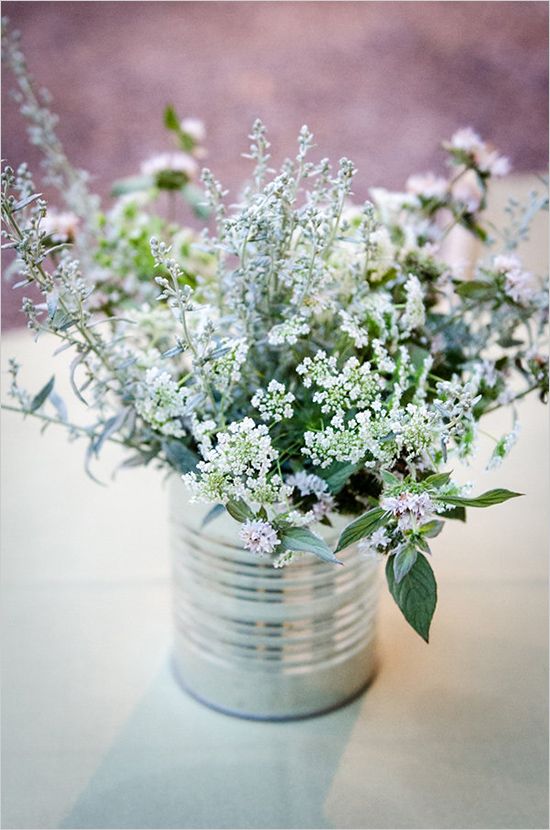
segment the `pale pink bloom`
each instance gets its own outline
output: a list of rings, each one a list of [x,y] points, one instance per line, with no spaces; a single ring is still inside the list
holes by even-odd
[[[180,125],[181,130],[193,139],[197,143],[201,143],[206,138],[206,130],[203,121],[194,117],[183,118]]]
[[[141,172],[145,175],[155,176],[160,173],[170,171],[180,172],[186,175],[190,179],[195,178],[198,172],[198,164],[190,154],[179,151],[177,152],[168,152],[156,155],[144,161],[141,165]]]
[[[260,520],[248,520],[241,526],[240,537],[244,543],[244,547],[254,553],[260,555],[269,554],[276,548],[279,543],[279,539],[275,530],[270,523]]]
[[[410,176],[407,180],[406,185],[406,189],[409,193],[426,198],[444,198],[447,192],[448,182],[444,177],[437,176],[432,172],[428,172],[423,174],[415,174]]]
[[[73,212],[58,212],[53,209],[48,211],[41,223],[41,227],[52,240],[60,243],[74,240],[76,236],[80,220]]]
[[[408,530],[414,527],[426,516],[434,512],[435,506],[427,493],[416,493],[404,492],[395,497],[387,497],[382,500],[380,505],[383,509],[392,513],[397,520],[398,526],[401,530]]]
[[[452,197],[463,204],[468,213],[475,213],[479,208],[481,204],[483,196],[483,191],[476,174],[474,170],[467,170],[452,186]]]

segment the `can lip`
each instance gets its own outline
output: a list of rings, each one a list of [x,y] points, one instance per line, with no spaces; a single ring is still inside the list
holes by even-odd
[[[276,723],[306,720],[331,714],[344,707],[358,702],[362,696],[376,679],[379,671],[379,661],[375,655],[368,677],[362,685],[347,697],[329,705],[295,714],[269,714],[253,713],[223,705],[215,702],[194,691],[185,681],[180,670],[173,649],[168,660],[171,673],[177,685],[194,700],[212,710],[224,715],[250,721],[269,723]]]

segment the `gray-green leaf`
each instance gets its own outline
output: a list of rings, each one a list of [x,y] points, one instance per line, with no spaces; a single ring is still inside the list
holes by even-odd
[[[393,570],[396,583],[399,583],[409,572],[415,563],[418,555],[418,553],[414,545],[410,544],[407,544],[396,554],[392,557],[393,563]]]
[[[382,508],[378,507],[370,510],[348,525],[344,530],[341,535],[335,552],[337,553],[358,541],[366,537],[385,524],[389,518],[389,513],[385,512]]]
[[[395,578],[392,557],[388,558],[386,566],[386,576],[389,589],[395,601],[408,622],[425,641],[429,643],[429,631],[437,600],[437,588],[433,572],[425,556],[421,554],[417,556],[416,560],[408,573],[398,583]]]
[[[53,375],[48,382],[35,396],[32,400],[30,405],[29,412],[35,412],[46,401],[53,389],[55,380]]]
[[[488,491],[477,497],[465,497],[444,495],[440,496],[433,496],[434,500],[454,505],[469,507],[489,507],[523,495],[506,489],[499,488]]]
[[[281,537],[281,545],[282,549],[296,551],[309,552],[324,561],[341,564],[325,541],[314,534],[306,528],[301,528],[293,527],[284,531]]]
[[[244,501],[239,499],[231,499],[226,503],[226,508],[229,514],[237,521],[242,523],[248,519],[252,519],[254,515],[252,511]]]

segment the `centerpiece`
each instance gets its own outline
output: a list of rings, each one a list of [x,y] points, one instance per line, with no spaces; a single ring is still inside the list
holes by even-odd
[[[92,419],[86,427],[72,423],[52,377],[34,394],[20,387],[17,363],[11,361],[10,409],[61,425],[87,441],[86,470],[93,476],[92,463],[108,440],[129,449],[125,467],[152,463],[171,472],[176,632],[175,665],[182,684],[200,699],[225,711],[250,717],[287,718],[328,710],[358,694],[373,674],[378,559],[384,561],[388,588],[407,621],[427,643],[436,603],[436,584],[430,561],[430,543],[449,521],[465,521],[466,509],[492,507],[520,494],[503,488],[475,495],[452,480],[451,457],[466,459],[475,452],[478,421],[498,407],[510,408],[510,431],[496,439],[489,466],[499,465],[514,444],[518,430],[517,401],[531,391],[548,396],[548,369],[540,348],[548,311],[542,281],[525,270],[515,251],[536,211],[547,206],[547,197],[534,194],[526,206],[510,205],[508,227],[489,229],[482,218],[490,179],[508,174],[509,162],[468,127],[444,143],[450,173],[411,175],[402,193],[371,189],[371,201],[356,206],[351,198],[356,167],[345,157],[334,168],[326,158],[314,158],[313,136],[306,126],[299,131],[297,155],[273,172],[265,126],[256,120],[250,136],[251,179],[233,206],[209,168],[196,183],[205,131],[196,119],[180,119],[172,106],[165,110],[165,123],[178,148],[144,162],[140,175],[114,183],[115,203],[104,213],[85,173],[74,169],[64,154],[45,95],[36,92],[15,34],[4,31],[4,55],[17,80],[17,95],[33,141],[44,153],[47,183],[58,188],[63,209],[50,209],[36,189],[27,166],[2,171],[4,246],[16,254],[7,272],[18,275],[15,285],[41,293],[21,302],[30,328],[37,338],[46,331],[73,353],[70,369],[71,388]],[[445,241],[456,225],[466,229],[485,245],[468,277],[445,259]],[[175,222],[175,208],[183,197],[206,226],[200,233]]]

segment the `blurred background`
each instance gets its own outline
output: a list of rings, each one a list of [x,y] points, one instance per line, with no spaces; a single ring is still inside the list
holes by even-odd
[[[409,173],[442,166],[438,143],[460,126],[471,125],[509,156],[516,171],[541,171],[547,168],[548,113],[547,84],[548,6],[540,2],[4,2],[4,13],[23,34],[23,46],[31,71],[54,95],[53,109],[60,115],[59,133],[73,162],[93,173],[95,191],[107,197],[113,179],[138,172],[140,162],[149,155],[173,148],[171,138],[162,125],[163,106],[172,101],[180,115],[201,117],[207,128],[208,164],[234,195],[250,167],[240,154],[248,148],[247,134],[255,117],[260,116],[269,127],[274,163],[294,151],[297,132],[304,122],[315,132],[319,153],[335,159],[348,154],[359,169],[354,192],[363,200],[372,185],[400,188]],[[38,168],[38,153],[26,141],[24,123],[8,93],[13,81],[6,72],[3,78],[3,155],[13,166],[27,159],[35,172]],[[3,316],[6,327],[23,324],[19,292],[4,291]]]

